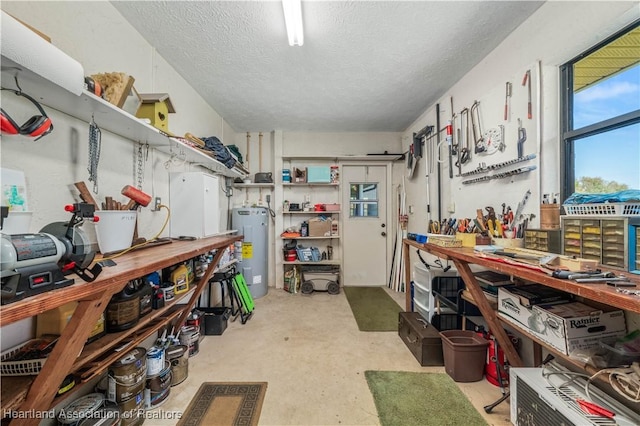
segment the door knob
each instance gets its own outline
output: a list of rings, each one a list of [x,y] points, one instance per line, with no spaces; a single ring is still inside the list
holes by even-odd
[[[381,232],[381,234],[383,237],[386,236],[386,232],[382,231],[384,232]]]
[[[381,225],[382,228],[385,228],[386,226],[383,222]]]

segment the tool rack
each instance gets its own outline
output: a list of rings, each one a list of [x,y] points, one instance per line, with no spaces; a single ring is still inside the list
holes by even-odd
[[[44,412],[68,398],[72,391],[54,400],[60,383],[69,373],[80,373],[81,381],[88,381],[105,371],[111,362],[122,356],[121,352],[112,351],[126,343],[132,348],[141,343],[168,323],[175,322],[178,328],[184,323],[206,285],[213,275],[226,247],[242,239],[243,235],[226,235],[200,239],[195,241],[175,241],[170,244],[132,252],[116,259],[118,266],[105,268],[99,277],[90,284],[76,279],[77,284],[37,295],[17,302],[0,307],[0,327],[34,316],[72,301],[78,301],[78,306],[51,353],[37,376],[2,377],[1,396],[3,412],[18,410],[22,412]],[[123,332],[109,334],[89,344],[85,343],[92,329],[113,295],[122,290],[130,280],[190,259],[217,249],[213,260],[200,280],[194,285],[192,290],[166,304],[164,308],[153,311],[141,319],[137,325]],[[41,419],[33,418],[11,420],[11,425],[37,425]],[[76,358],[71,354],[79,354]]]
[[[450,248],[438,246],[429,243],[421,244],[404,238],[403,243],[403,254],[406,264],[410,264],[410,248],[413,247],[443,259],[451,260],[462,277],[474,302],[478,307],[489,328],[493,332],[509,363],[513,367],[523,367],[524,364],[504,329],[502,321],[495,310],[491,307],[469,265],[477,265],[504,274],[560,290],[624,310],[640,314],[640,297],[617,292],[613,287],[603,284],[581,284],[568,280],[558,279],[544,273],[510,264],[501,263],[477,256],[471,248]],[[534,343],[534,365],[540,365],[542,361],[542,347],[576,367],[585,370],[591,374],[595,373],[594,368],[571,358],[528,333],[528,331],[507,321],[506,325],[531,339]],[[621,273],[636,283],[640,285],[640,277],[633,274]],[[411,311],[411,294],[406,292],[406,311]],[[411,277],[409,267],[404,273],[406,282],[410,282]]]

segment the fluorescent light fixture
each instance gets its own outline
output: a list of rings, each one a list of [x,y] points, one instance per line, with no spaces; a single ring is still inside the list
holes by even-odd
[[[292,46],[297,45],[302,46],[304,41],[302,20],[301,7],[301,0],[282,0],[289,45]]]

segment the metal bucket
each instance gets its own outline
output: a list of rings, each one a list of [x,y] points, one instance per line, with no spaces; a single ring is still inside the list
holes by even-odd
[[[122,415],[121,426],[128,426],[139,425],[143,423],[145,419],[144,410],[145,409],[144,402],[144,389],[128,400],[120,403],[117,406],[121,409]]]
[[[91,417],[86,419],[79,424],[79,426],[117,426],[121,425],[121,411],[117,406],[111,406],[102,408],[94,412]]]
[[[183,382],[188,376],[188,363],[189,357],[187,345],[174,345],[166,349],[166,358],[171,364],[172,377],[171,382],[171,386],[175,386]]]
[[[57,415],[57,420],[59,425],[66,425],[76,426],[86,419],[91,417],[98,410],[103,406],[105,398],[103,394],[99,393],[91,393],[74,400],[60,411]]]
[[[155,408],[165,401],[169,394],[172,377],[171,368],[171,363],[167,361],[165,364],[165,368],[158,374],[153,376],[148,376],[146,381],[145,396],[145,408],[150,409]]]
[[[200,336],[199,329],[193,326],[183,326],[181,329],[180,339],[180,343],[188,347],[189,358],[190,357],[197,355],[199,351],[199,340]]]
[[[106,392],[107,399],[116,403],[120,403],[128,400],[144,390],[147,370],[146,350],[138,346],[117,361],[110,365],[108,375],[106,379],[106,387],[104,381],[97,386],[102,387]]]
[[[165,352],[163,348],[155,347],[156,346],[149,348],[146,354],[147,361],[146,362],[146,366],[147,376],[153,376],[158,374],[164,369],[165,363]]]

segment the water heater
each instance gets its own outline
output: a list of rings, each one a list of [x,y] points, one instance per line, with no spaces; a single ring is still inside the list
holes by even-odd
[[[240,271],[244,277],[251,294],[254,300],[267,294],[268,288],[268,235],[269,215],[267,209],[262,207],[253,207],[251,208],[233,208],[232,213],[232,229],[234,229],[244,236],[242,244],[242,260],[239,266]]]

